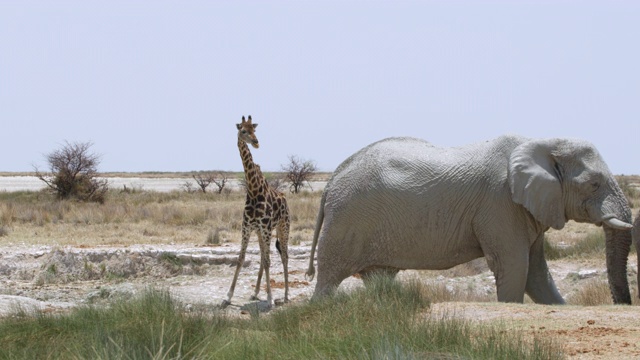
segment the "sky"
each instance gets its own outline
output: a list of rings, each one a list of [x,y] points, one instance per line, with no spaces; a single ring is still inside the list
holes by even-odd
[[[242,116],[252,115],[261,147],[251,152],[264,171],[279,171],[290,155],[315,162],[320,171],[333,171],[343,160],[367,144],[391,136],[418,136],[442,147],[462,146],[510,133],[535,138],[566,137],[585,139],[595,144],[614,174],[640,174],[640,2],[636,1],[147,1],[54,1],[2,0],[0,10],[0,172],[33,171],[34,166],[46,169],[45,155],[69,142],[92,142],[91,151],[102,156],[98,171],[110,172],[222,170],[242,171],[236,127]]]

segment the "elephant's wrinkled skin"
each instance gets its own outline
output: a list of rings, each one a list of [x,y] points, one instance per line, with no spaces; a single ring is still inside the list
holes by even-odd
[[[544,232],[550,228],[561,229],[568,220],[603,225],[606,235],[607,270],[614,303],[631,303],[627,275],[627,258],[631,242],[631,212],[627,201],[613,176],[593,145],[580,140],[566,139],[529,139],[516,136],[504,136],[494,140],[459,148],[440,148],[416,138],[390,138],[369,145],[345,160],[336,170],[326,187],[321,202],[307,275],[313,278],[315,271],[313,263],[316,244],[318,249],[318,276],[314,298],[331,292],[349,275],[360,273],[365,281],[372,274],[378,272],[394,275],[401,269],[446,269],[484,255],[495,276],[498,300],[505,302],[523,302],[525,292],[538,304],[564,304],[549,272],[543,250]]]
[[[636,252],[638,257],[638,263],[637,282],[639,287],[638,292],[638,296],[640,299],[640,213],[638,213],[633,225],[634,227],[632,231],[632,237],[635,243]]]

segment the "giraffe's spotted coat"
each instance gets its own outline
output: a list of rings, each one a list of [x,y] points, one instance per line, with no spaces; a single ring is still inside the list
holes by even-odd
[[[254,163],[251,153],[247,144],[251,144],[255,148],[259,148],[259,142],[255,134],[256,124],[252,123],[250,115],[247,121],[243,116],[242,123],[237,124],[238,132],[238,146],[244,169],[247,194],[243,215],[242,230],[242,241],[237,268],[226,300],[223,304],[228,305],[231,300],[240,269],[245,257],[250,235],[253,231],[257,232],[261,254],[261,264],[258,276],[254,298],[258,296],[263,270],[265,274],[268,300],[271,306],[272,298],[269,275],[270,261],[270,244],[272,232],[275,228],[277,234],[276,247],[281,256],[284,270],[285,290],[284,302],[288,302],[288,241],[290,225],[290,220],[287,203],[284,194],[270,187],[263,175],[259,165]]]

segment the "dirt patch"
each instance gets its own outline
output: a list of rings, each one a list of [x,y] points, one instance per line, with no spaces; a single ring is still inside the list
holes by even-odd
[[[289,281],[289,288],[296,288],[307,287],[311,284],[307,281],[293,280],[295,281]],[[271,278],[270,283],[272,289],[283,289],[286,287],[285,286],[284,282],[278,282],[272,279]],[[263,291],[266,291],[266,285],[263,285],[262,288]]]
[[[434,304],[431,309],[431,315],[441,316],[445,314],[464,318],[477,323],[497,323],[508,328],[551,337],[563,345],[566,355],[571,359],[640,359],[640,306],[597,306],[593,307],[571,306],[552,306],[528,304],[474,303],[450,302]]]
[[[237,264],[238,245],[232,244],[222,246],[143,245],[117,248],[113,247],[74,247],[54,248],[43,246],[9,246],[0,249],[0,315],[12,312],[17,307],[64,310],[75,305],[101,303],[117,297],[130,297],[150,286],[169,289],[176,297],[187,305],[218,306],[226,296]],[[249,247],[236,287],[232,303],[238,306],[246,305],[254,291],[259,268],[259,248]],[[308,247],[290,247],[289,274],[290,299],[306,298],[312,287],[304,278],[308,257]],[[278,256],[275,252],[272,256],[271,283],[275,299],[284,296],[282,265]],[[264,281],[261,286],[261,294],[266,296]]]

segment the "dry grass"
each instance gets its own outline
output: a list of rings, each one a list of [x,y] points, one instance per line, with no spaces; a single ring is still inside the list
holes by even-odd
[[[239,241],[245,197],[244,192],[236,191],[226,194],[174,192],[167,193],[140,191],[130,193],[111,191],[105,204],[55,200],[52,196],[40,192],[0,193],[0,228],[4,229],[0,243],[15,243],[57,245],[127,245],[139,243],[215,243],[216,232],[220,241]],[[287,195],[292,215],[291,238],[309,241],[319,205],[320,192]]]
[[[640,176],[616,176],[619,185],[623,192],[626,196],[629,201],[630,205],[633,209],[638,209],[640,206]]]
[[[460,302],[496,302],[496,296],[492,287],[491,291],[487,291],[484,289],[480,289],[473,280],[458,284],[451,284],[447,282],[440,281],[437,279],[424,282],[421,287],[421,291],[424,297],[430,300],[430,302],[435,303],[455,301]]]
[[[56,200],[45,192],[28,192],[0,193],[0,243],[54,244],[65,245],[125,245],[139,243],[197,243],[234,242],[239,241],[243,207],[245,194],[241,191],[234,191],[227,194],[174,192],[166,193],[146,191],[123,192],[114,190],[109,193],[106,204],[95,204]],[[315,224],[321,191],[287,194],[292,221],[290,240],[295,244],[310,241]],[[548,231],[549,243],[571,246],[582,240],[595,226],[570,222],[562,231]],[[633,206],[634,216],[640,208],[640,176],[617,176],[618,181]],[[145,173],[141,174],[115,173],[101,175],[155,177],[168,175],[165,173]],[[318,173],[313,180],[326,180],[330,174]],[[188,177],[191,173],[179,173],[170,175]],[[217,232],[218,240],[214,239]]]
[[[591,279],[584,282],[579,291],[569,296],[567,299],[567,304],[586,306],[609,305],[613,305],[611,294],[607,281],[603,279]]]

